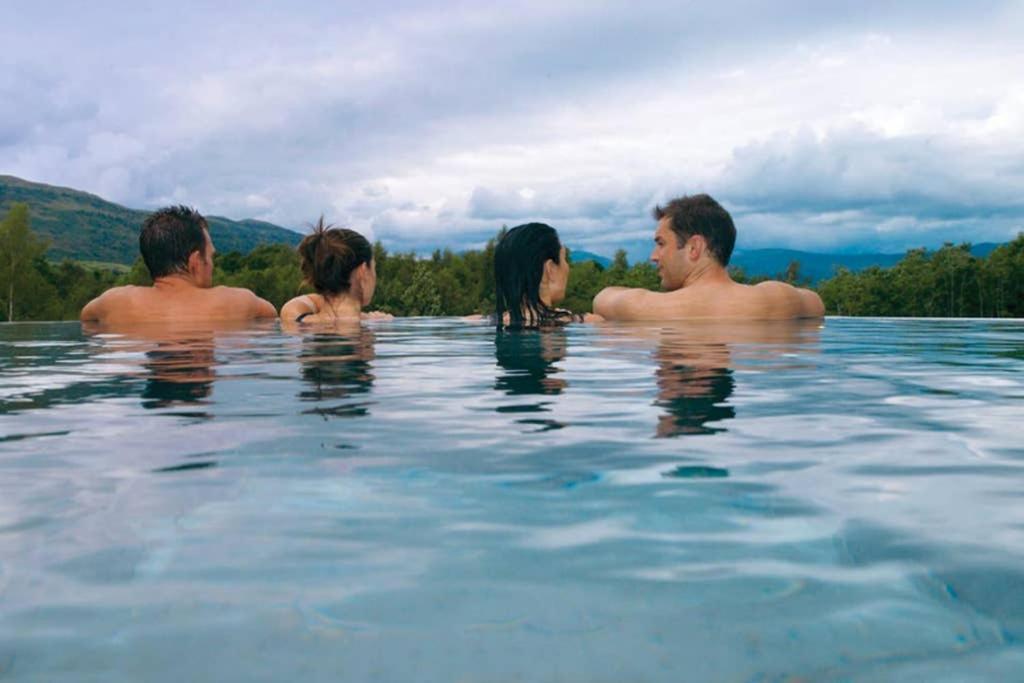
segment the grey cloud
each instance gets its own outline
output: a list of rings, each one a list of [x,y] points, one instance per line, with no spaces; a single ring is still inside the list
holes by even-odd
[[[1015,161],[1020,151],[965,144],[945,139],[921,137],[887,138],[860,128],[834,132],[820,141],[809,133],[781,138],[737,149],[717,188],[739,218],[746,217],[762,234],[748,242],[761,247],[776,241],[808,241],[831,248],[849,248],[870,238],[872,243],[897,250],[939,240],[968,241],[1004,240],[1024,226],[1024,175]]]
[[[96,116],[98,109],[97,104],[75,92],[61,76],[42,66],[19,64],[0,69],[0,146],[28,142],[40,137],[46,140],[47,133],[58,127],[91,120]]]
[[[547,185],[539,189],[527,188],[517,189],[495,189],[484,187],[475,188],[469,200],[467,213],[470,218],[503,221],[586,221],[612,223],[619,219],[631,217],[644,210],[647,195],[635,196],[630,188],[620,187],[612,188],[595,186],[582,188]]]
[[[760,211],[792,208],[821,211],[869,207],[914,209],[920,216],[958,218],[975,215],[1019,213],[1024,209],[1024,175],[1003,150],[964,144],[937,137],[908,136],[889,138],[862,128],[833,132],[819,142],[809,131],[797,136],[784,136],[765,142],[735,149],[732,163],[726,172],[725,190],[750,209]]]
[[[425,211],[379,184],[379,179],[426,167],[435,159],[492,143],[530,145],[544,133],[514,124],[593,97],[634,97],[638,74],[656,83],[660,74],[714,69],[720,64],[770,56],[777,48],[821,35],[946,25],[1003,12],[1009,3],[905,2],[724,2],[680,7],[678,2],[592,4],[533,2],[491,9],[476,3],[388,3],[385,7],[308,1],[299,9],[260,2],[227,9],[189,2],[141,7],[137,2],[58,5],[12,0],[6,6],[14,19],[0,27],[0,171],[38,172],[37,179],[115,194],[110,198],[140,207],[171,200],[192,202],[209,211],[236,217],[253,216],[298,227],[322,212],[373,226],[380,234],[415,245],[475,243],[501,223],[545,219],[587,245],[608,244],[626,229],[640,233],[653,198],[680,191],[665,179],[587,187],[542,185],[528,198],[512,182],[473,189],[467,206]],[[989,212],[1010,221],[1017,214],[1009,196],[1021,186],[995,177],[1007,164],[959,149],[944,149],[945,171],[927,140],[880,141],[867,134],[851,134],[818,147],[806,141],[784,141],[741,149],[716,187],[745,216],[783,239],[786,216],[805,226],[822,212],[861,208],[878,222],[911,210],[931,221],[965,220]],[[103,133],[140,141],[131,158],[107,158],[86,149],[90,136]],[[965,158],[977,161],[968,171],[970,191],[963,191],[957,171]],[[267,208],[254,206],[252,196],[267,198]],[[62,23],[48,21],[55,12],[69,18]],[[466,189],[486,182],[466,177]]]

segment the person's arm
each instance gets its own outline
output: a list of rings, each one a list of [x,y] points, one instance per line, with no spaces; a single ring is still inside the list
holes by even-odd
[[[107,305],[106,301],[108,292],[105,292],[100,295],[89,302],[82,308],[80,315],[80,321],[84,323],[101,321],[106,314]]]
[[[645,289],[618,287],[607,287],[597,294],[593,301],[593,312],[607,321],[644,319],[647,307],[647,300],[653,293]]]
[[[253,318],[261,319],[268,318],[277,318],[278,314],[276,309],[270,302],[263,299],[252,293],[251,313]]]
[[[314,314],[320,311],[316,303],[309,295],[301,295],[290,300],[282,306],[280,314],[282,321],[294,322],[301,316],[307,313]]]
[[[802,311],[803,317],[814,318],[824,317],[825,313],[825,307],[819,295],[812,290],[806,289],[798,289],[802,302]]]

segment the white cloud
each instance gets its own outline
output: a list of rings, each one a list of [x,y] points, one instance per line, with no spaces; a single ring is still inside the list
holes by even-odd
[[[1024,12],[1014,3],[909,2],[731,3],[520,3],[514,8],[458,3],[437,7],[402,1],[382,8],[310,2],[291,9],[254,5],[232,11],[187,3],[145,10],[128,2],[58,8],[11,0],[11,20],[0,28],[0,172],[85,189],[135,207],[182,200],[216,214],[263,219],[298,228],[320,216],[366,231],[399,248],[475,244],[502,224],[544,219],[579,246],[609,253],[622,241],[647,238],[650,205],[684,192],[710,191],[736,213],[742,245],[901,248],[906,241],[934,243],[955,232],[1007,237],[1020,224],[1024,146]],[[115,30],[124,39],[96,41],[90,29]],[[54,11],[65,14],[69,22],[47,21]]]

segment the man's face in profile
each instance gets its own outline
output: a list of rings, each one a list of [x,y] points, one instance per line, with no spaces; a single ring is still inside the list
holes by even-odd
[[[670,219],[666,217],[659,221],[654,238],[655,245],[649,259],[656,265],[661,281],[662,288],[667,291],[672,291],[680,288],[684,285],[688,265],[685,258],[685,250],[679,248],[678,239],[675,233],[670,226]]]

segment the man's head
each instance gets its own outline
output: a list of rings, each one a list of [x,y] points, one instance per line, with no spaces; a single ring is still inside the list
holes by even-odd
[[[183,206],[174,206],[161,209],[153,213],[144,221],[139,239],[140,252],[153,280],[173,275],[190,276],[199,287],[211,287],[212,281],[214,248],[210,238],[206,220],[194,209]]]
[[[690,274],[708,265],[727,266],[735,244],[736,230],[729,213],[717,202],[705,193],[693,196],[685,196],[672,200],[664,207],[656,206],[652,214],[658,222],[651,259],[657,265],[664,290],[681,289]]]

